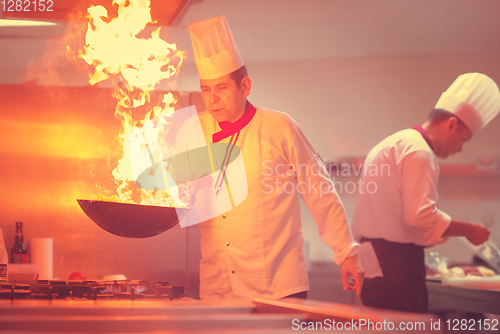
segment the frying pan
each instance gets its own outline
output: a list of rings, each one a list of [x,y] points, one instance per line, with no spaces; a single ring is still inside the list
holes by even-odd
[[[89,200],[77,199],[79,205],[89,218],[100,227],[113,234],[118,236],[132,238],[145,238],[155,236],[164,232],[170,229],[176,225],[186,216],[190,209],[178,207],[168,207],[122,203],[93,200]]]
[[[106,231],[118,236],[133,238],[146,238],[160,234],[173,227],[188,214],[190,208],[178,207],[168,207],[90,200],[77,199],[79,205],[91,220]],[[179,185],[201,179],[201,182],[206,181],[204,177],[213,173],[212,168],[216,168],[223,179],[225,176],[223,172],[222,161],[227,165],[231,163],[241,154],[237,146],[224,143],[211,143],[210,147],[204,146],[178,154],[164,161],[159,162],[146,169],[137,177],[136,184],[142,189],[157,189],[164,190],[174,184]],[[165,175],[171,176],[174,182],[170,185],[170,181]],[[211,161],[213,158],[216,166],[212,167]]]

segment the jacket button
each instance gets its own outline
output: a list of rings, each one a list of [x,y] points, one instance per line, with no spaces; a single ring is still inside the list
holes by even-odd
[[[230,245],[229,242],[226,242],[226,246],[229,246]]]
[[[223,214],[222,218],[226,218],[226,216],[227,215]]]
[[[231,274],[235,274],[235,270],[230,271],[233,273]]]

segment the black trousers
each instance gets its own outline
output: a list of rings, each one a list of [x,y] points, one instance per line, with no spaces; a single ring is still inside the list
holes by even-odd
[[[307,299],[307,291],[303,291],[298,293],[296,293],[282,298],[287,298],[289,297],[294,298],[298,298]]]
[[[361,296],[362,301],[365,306],[411,312],[422,313],[427,313],[428,309],[428,293],[426,285],[426,280],[424,256],[424,247],[413,244],[406,244],[391,242],[381,239],[368,239],[362,238],[361,242],[368,241],[372,243],[374,249],[382,269],[383,277],[365,278]]]

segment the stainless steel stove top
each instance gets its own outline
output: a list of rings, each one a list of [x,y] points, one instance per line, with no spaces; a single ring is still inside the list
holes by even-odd
[[[183,286],[172,286],[167,282],[152,282],[135,280],[107,281],[69,281],[40,280],[29,282],[1,283],[0,299],[8,299],[12,300],[25,299],[45,299],[49,300],[58,299],[88,299],[92,300],[111,299],[125,299],[132,300],[147,299],[151,300],[158,299],[177,299],[185,296],[185,292]]]

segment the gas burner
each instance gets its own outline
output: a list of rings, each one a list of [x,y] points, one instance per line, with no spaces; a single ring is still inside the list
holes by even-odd
[[[134,300],[139,299],[177,299],[185,297],[184,286],[170,286],[168,282],[153,282],[132,280],[114,281],[57,281],[39,280],[31,285],[17,283],[1,284],[0,295],[0,299],[86,299],[95,300],[107,299],[109,300],[122,299]]]

